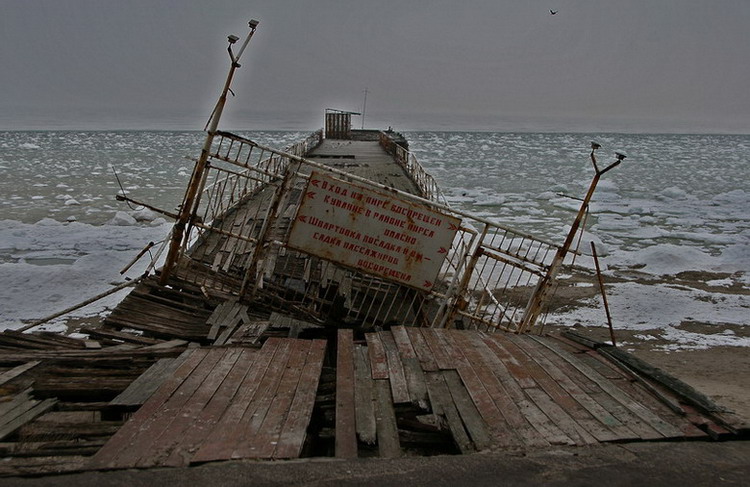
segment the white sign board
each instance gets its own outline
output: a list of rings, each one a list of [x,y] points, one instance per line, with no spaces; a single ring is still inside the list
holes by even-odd
[[[289,238],[289,247],[417,288],[427,290],[431,289],[460,224],[460,219],[436,211],[424,205],[399,199],[390,194],[347,182],[322,173],[313,172],[311,176]]]

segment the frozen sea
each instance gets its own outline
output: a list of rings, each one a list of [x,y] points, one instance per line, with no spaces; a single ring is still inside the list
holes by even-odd
[[[456,132],[406,132],[413,153],[441,185],[451,205],[546,239],[561,243],[593,175],[589,154],[592,139],[603,145],[597,156],[601,166],[613,161],[615,148],[628,153],[624,163],[604,176],[593,199],[582,251],[594,240],[605,268],[605,278],[612,281],[608,296],[616,329],[660,330],[679,348],[697,348],[719,345],[750,346],[750,339],[735,330],[748,324],[750,313],[750,135],[671,135]],[[70,306],[123,280],[118,272],[149,242],[163,241],[171,226],[152,212],[135,210],[113,198],[122,189],[132,197],[171,211],[178,205],[203,139],[201,132],[135,131],[91,132],[65,131],[0,132],[0,329],[13,328]],[[606,321],[598,296],[570,311],[550,317],[553,322],[602,326]],[[281,148],[308,134],[301,132],[251,132],[242,134],[263,144]],[[120,298],[114,296],[73,313],[74,318],[105,314]],[[716,331],[705,335],[686,331],[679,326],[693,322],[714,325]],[[140,262],[128,274],[136,277],[146,264]],[[592,259],[583,257],[577,263],[590,267]]]

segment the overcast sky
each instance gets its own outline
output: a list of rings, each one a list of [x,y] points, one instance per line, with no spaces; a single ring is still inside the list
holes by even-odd
[[[0,0],[0,129],[119,128],[202,129],[220,89],[228,67],[226,35],[245,36],[248,19],[257,18],[261,23],[240,64],[224,129],[315,129],[321,125],[324,107],[361,111],[364,88],[368,88],[366,125],[377,127],[390,125],[403,130],[504,130],[750,133],[750,0],[408,0],[179,0]]]

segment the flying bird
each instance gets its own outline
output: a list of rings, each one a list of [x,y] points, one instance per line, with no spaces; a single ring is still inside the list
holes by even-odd
[[[559,12],[557,11],[553,11],[551,8],[550,10],[550,14],[553,15],[557,14]]]

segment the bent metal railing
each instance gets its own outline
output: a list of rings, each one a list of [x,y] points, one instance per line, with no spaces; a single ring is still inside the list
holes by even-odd
[[[381,142],[424,194],[415,196],[306,159],[304,155],[322,141],[319,132],[286,151],[275,150],[234,134],[217,132],[200,186],[200,195],[192,213],[175,272],[182,279],[200,286],[205,292],[238,296],[245,300],[296,314],[306,319],[370,327],[398,324],[439,327],[451,326],[489,330],[519,331],[523,313],[540,278],[546,274],[551,258],[559,247],[526,234],[448,207],[436,183],[408,151],[387,141],[387,134],[381,134]],[[289,246],[289,237],[313,173],[326,174],[333,178],[460,220],[432,288],[425,289],[405,284],[359,268],[353,268],[322,255],[313,255]]]

